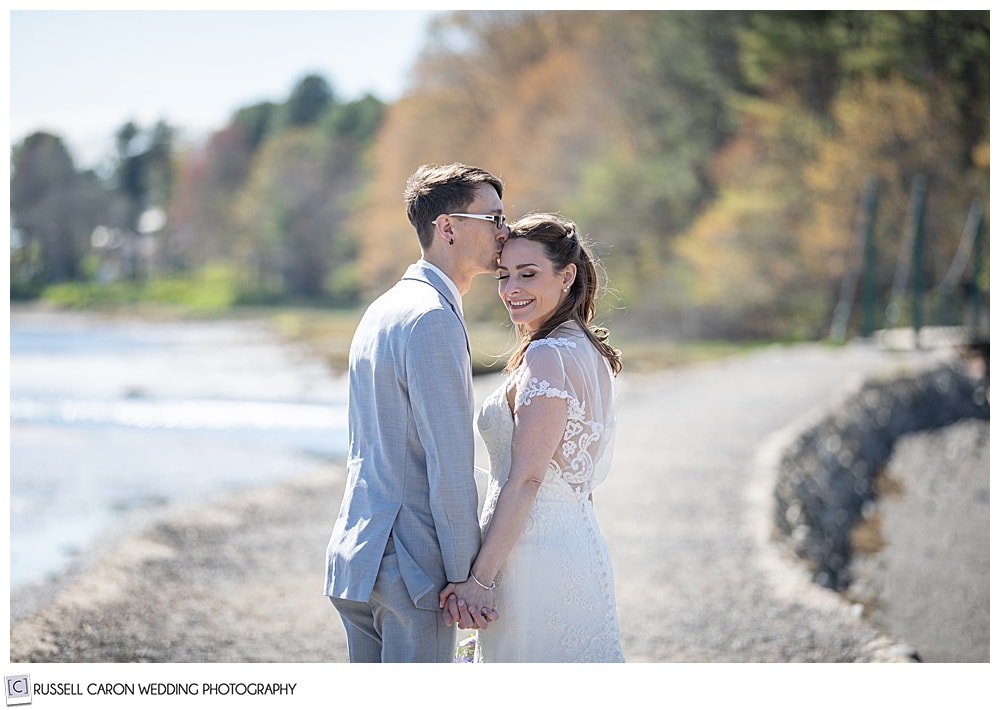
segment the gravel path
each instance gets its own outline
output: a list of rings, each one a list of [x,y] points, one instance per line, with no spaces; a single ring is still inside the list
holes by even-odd
[[[965,420],[941,429],[901,438],[887,467],[888,491],[880,497],[877,506],[884,546],[874,554],[853,556],[850,595],[865,606],[873,623],[912,647],[924,662],[982,663],[990,661],[990,520],[989,421]]]
[[[770,498],[774,478],[769,462],[782,442],[781,430],[829,403],[852,379],[902,366],[908,358],[861,346],[836,349],[819,347],[775,348],[744,358],[623,383],[615,475],[600,492],[598,513],[612,545],[624,646],[630,661],[821,662],[898,660],[896,644],[853,615],[840,597],[807,581],[803,570],[770,541]]]
[[[770,461],[784,428],[828,403],[851,378],[886,373],[935,356],[930,353],[895,354],[861,344],[838,348],[815,346],[774,347],[748,356],[650,375],[626,374],[621,376],[619,429],[613,473],[595,495],[598,515],[611,546],[625,654],[630,662],[824,662],[908,660],[908,646],[882,633],[839,596],[808,582],[802,569],[769,540]],[[54,591],[55,599],[12,600],[11,662],[346,662],[346,646],[340,621],[321,591],[324,550],[345,479],[339,466],[309,471],[293,483],[221,500],[197,509],[180,510],[127,537],[84,574]],[[499,382],[494,374],[476,381],[480,399]]]

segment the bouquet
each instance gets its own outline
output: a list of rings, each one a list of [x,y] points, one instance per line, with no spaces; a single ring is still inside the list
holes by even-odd
[[[456,648],[454,661],[457,663],[473,663],[475,654],[477,637],[473,634],[459,642]]]

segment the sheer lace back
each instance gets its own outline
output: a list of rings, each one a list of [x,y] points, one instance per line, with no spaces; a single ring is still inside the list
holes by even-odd
[[[588,494],[607,477],[614,432],[615,405],[612,374],[606,361],[574,324],[566,324],[557,329],[555,336],[533,342],[526,353],[524,362],[516,373],[515,407],[528,407],[536,397],[560,397],[567,402],[567,420],[561,444],[549,465],[551,473],[560,478],[579,492]]]
[[[501,487],[509,477],[513,416],[506,398],[507,386],[512,379],[515,387],[514,408],[527,407],[538,397],[558,397],[567,401],[567,419],[561,443],[549,463],[545,483],[568,486],[579,495],[586,497],[607,477],[612,458],[615,428],[616,406],[612,372],[607,361],[594,347],[576,324],[569,322],[556,329],[551,336],[531,343],[525,355],[524,361],[503,386],[488,396],[479,414],[477,425],[486,445],[491,464],[491,475],[482,524],[487,525]]]

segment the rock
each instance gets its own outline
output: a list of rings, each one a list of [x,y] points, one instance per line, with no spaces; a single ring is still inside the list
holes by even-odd
[[[876,479],[891,456],[896,440],[909,433],[944,427],[966,418],[989,419],[989,393],[987,377],[972,375],[958,363],[948,363],[925,371],[888,380],[869,380],[813,426],[803,431],[782,455],[774,494],[776,501],[774,525],[796,555],[809,565],[814,581],[829,589],[844,590],[850,583],[851,531],[863,520],[868,506],[876,497]]]

